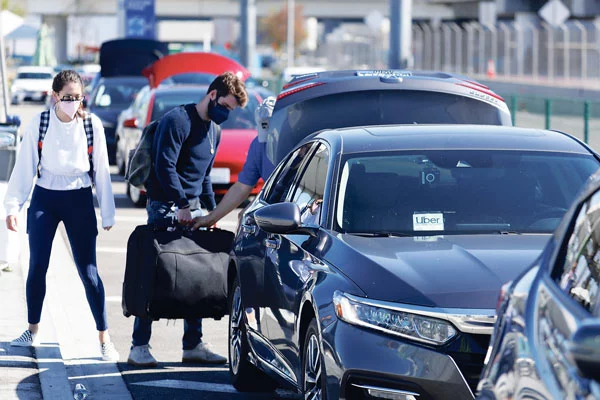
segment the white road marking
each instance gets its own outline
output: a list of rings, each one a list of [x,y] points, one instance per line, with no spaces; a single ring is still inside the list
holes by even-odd
[[[121,303],[122,299],[122,297],[120,296],[106,296],[105,299],[106,302],[116,302]]]
[[[141,382],[131,383],[135,385],[176,389],[194,390],[199,391],[224,393],[241,394],[230,384],[224,384],[201,382],[178,380],[162,380]],[[297,398],[297,395],[290,393],[285,393],[278,391],[277,396],[284,399],[293,399]],[[259,392],[254,394],[262,394]],[[262,393],[265,394],[272,394],[270,393]]]
[[[97,247],[96,250],[97,253],[119,253],[126,254],[127,250],[125,247]]]

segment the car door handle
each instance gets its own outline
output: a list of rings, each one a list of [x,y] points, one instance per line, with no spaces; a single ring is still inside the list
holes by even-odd
[[[245,234],[254,234],[256,231],[256,227],[257,226],[253,225],[242,224],[242,232]]]
[[[268,248],[275,249],[279,249],[280,245],[280,239],[274,238],[267,238],[269,239],[265,239],[265,246]]]

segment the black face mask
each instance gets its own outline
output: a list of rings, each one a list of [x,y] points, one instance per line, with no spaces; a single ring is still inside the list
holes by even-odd
[[[226,107],[218,103],[217,98],[209,103],[208,108],[208,115],[210,119],[218,125],[222,123],[227,120],[229,113],[229,109]]]

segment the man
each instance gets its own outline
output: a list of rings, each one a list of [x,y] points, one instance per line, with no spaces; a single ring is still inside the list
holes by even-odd
[[[156,130],[152,147],[152,169],[146,185],[148,200],[147,205],[148,223],[165,229],[179,223],[184,226],[191,226],[193,216],[203,215],[202,207],[212,211],[216,206],[210,178],[210,173],[219,144],[218,125],[226,120],[230,110],[247,105],[248,97],[244,83],[235,74],[228,72],[219,76],[211,83],[205,96],[196,104],[188,104],[182,107],[177,107],[163,116]],[[222,363],[226,362],[226,358],[212,352],[206,343],[202,343],[202,319],[187,319],[184,324],[183,349],[182,362]],[[152,320],[136,317],[132,338],[132,346],[128,360],[129,364],[140,366],[156,366],[157,362],[149,350]]]
[[[256,138],[251,142],[246,161],[242,170],[238,177],[238,181],[230,188],[216,208],[207,215],[194,218],[194,224],[192,229],[212,226],[247,199],[260,177],[265,181],[274,170],[274,166],[266,155],[266,140],[269,129],[269,120],[272,114],[275,103],[275,97],[267,97],[255,111],[255,119],[257,126],[258,134]]]

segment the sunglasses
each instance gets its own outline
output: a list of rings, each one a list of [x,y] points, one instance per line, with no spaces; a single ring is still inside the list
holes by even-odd
[[[63,102],[67,102],[82,101],[83,99],[83,97],[76,97],[69,95],[65,95],[59,100]]]

